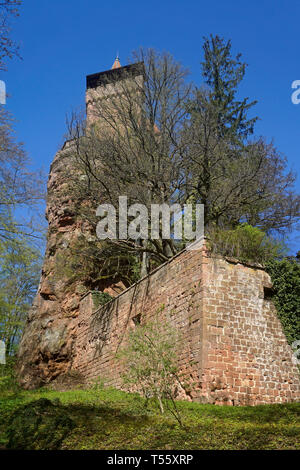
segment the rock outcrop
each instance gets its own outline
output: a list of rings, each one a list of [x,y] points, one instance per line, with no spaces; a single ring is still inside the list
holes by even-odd
[[[65,167],[70,167],[71,163],[68,158],[68,146],[58,152],[51,166],[47,187],[48,193],[46,215],[49,225],[46,250],[38,291],[32,307],[29,313],[19,350],[18,375],[21,385],[27,388],[34,388],[50,381],[70,368],[72,353],[73,337],[76,326],[80,297],[86,288],[78,282],[70,283],[68,276],[63,276],[59,270],[63,269],[63,262],[57,263],[58,259],[64,260],[64,253],[70,243],[82,230],[82,224],[76,220],[72,209],[73,205],[65,190],[67,186]]]
[[[72,353],[78,324],[79,304],[81,298],[91,287],[83,272],[79,271],[78,266],[72,267],[69,248],[73,244],[81,237],[88,238],[94,229],[85,221],[77,217],[75,207],[77,202],[72,199],[70,185],[74,184],[74,176],[68,177],[74,169],[72,162],[72,143],[68,142],[57,154],[50,169],[47,189],[48,193],[46,215],[49,225],[45,255],[38,292],[28,316],[20,346],[17,372],[20,383],[24,388],[35,388],[50,382],[60,375],[70,370],[72,366]],[[102,290],[108,290],[110,294],[114,294],[114,286],[107,283],[97,286]],[[116,292],[119,293],[120,285],[116,285]]]

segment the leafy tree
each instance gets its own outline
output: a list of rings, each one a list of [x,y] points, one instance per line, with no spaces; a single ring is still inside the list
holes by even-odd
[[[11,356],[14,352],[21,335],[26,316],[35,294],[39,280],[41,260],[39,252],[24,240],[21,243],[20,239],[7,242],[1,245],[0,270],[0,338],[5,341],[7,354]]]
[[[205,60],[202,65],[204,78],[209,89],[195,89],[193,98],[188,104],[190,118],[185,127],[185,184],[182,200],[193,198],[195,202],[205,204],[205,226],[208,231],[212,225],[231,229],[241,223],[246,222],[267,232],[273,231],[284,232],[290,229],[300,219],[300,197],[295,191],[294,186],[296,175],[288,170],[286,158],[279,152],[272,143],[267,143],[263,138],[247,139],[252,133],[256,118],[249,119],[246,115],[255,102],[248,103],[248,97],[238,102],[236,98],[237,88],[244,76],[246,64],[240,62],[240,53],[235,60],[231,54],[231,43],[212,35],[210,40],[206,39],[204,45],[204,54]]]
[[[182,179],[180,162],[183,150],[180,130],[186,114],[185,103],[191,88],[184,83],[187,71],[167,53],[158,54],[153,50],[144,51],[140,50],[134,54],[134,62],[143,63],[143,82],[140,75],[134,78],[128,76],[125,70],[122,79],[118,83],[119,93],[111,96],[108,100],[95,100],[93,107],[94,123],[90,123],[86,129],[82,121],[72,119],[69,134],[71,141],[68,152],[74,163],[74,181],[70,181],[69,189],[73,194],[73,200],[81,201],[75,210],[94,226],[99,220],[96,216],[96,209],[99,203],[109,203],[118,209],[118,196],[127,195],[129,205],[139,203],[146,206],[150,215],[150,204],[155,203],[163,204],[176,201]],[[166,260],[178,251],[172,240],[137,240],[127,237],[110,243],[111,249],[121,258],[135,256],[152,267]],[[89,204],[80,204],[84,199]],[[142,276],[145,272],[142,266],[141,270]]]
[[[13,131],[13,120],[7,111],[0,107],[0,241],[11,239],[15,239],[15,234],[35,236],[36,230],[39,224],[27,218],[26,222],[19,219],[18,223],[14,217],[16,209],[26,211],[35,207],[44,199],[44,178],[41,171],[34,172],[29,170],[30,162],[21,144],[17,143]]]

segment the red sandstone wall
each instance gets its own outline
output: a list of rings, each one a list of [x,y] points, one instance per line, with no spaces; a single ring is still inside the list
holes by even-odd
[[[295,401],[300,399],[299,373],[292,361],[292,351],[287,342],[274,306],[270,300],[264,299],[264,287],[271,287],[270,278],[264,270],[247,267],[241,264],[233,264],[222,259],[207,259],[203,268],[204,297],[203,306],[203,336],[202,393],[210,401],[222,404],[239,404],[243,405]]]
[[[179,353],[179,363],[181,369],[189,380],[198,383],[191,396],[182,389],[179,390],[179,397],[192,399],[198,397],[199,377],[199,359],[201,355],[201,284],[200,286],[202,256],[201,252],[192,251],[183,253],[161,267],[154,273],[123,293],[115,300],[92,315],[93,305],[91,295],[86,296],[81,303],[81,310],[76,344],[75,357],[72,367],[78,369],[89,380],[98,377],[105,379],[106,384],[117,387],[122,386],[120,365],[114,356],[126,340],[127,329],[135,327],[133,319],[137,314],[142,314],[142,321],[146,321],[155,315],[164,303],[165,307],[160,313],[162,321],[168,316],[171,324],[177,327],[182,334],[183,342],[183,347]]]
[[[120,295],[116,299],[95,313],[91,293],[82,300],[72,367],[78,370],[89,380],[101,377],[107,385],[122,387],[121,370],[115,355],[126,339],[129,329],[136,327],[132,318],[141,313],[143,322],[149,320],[164,303],[165,308],[161,312],[162,321],[168,317],[173,325],[179,329],[184,340],[179,355],[180,369],[193,386],[192,392],[179,388],[177,397],[212,403],[238,405],[294,401],[300,398],[299,374],[292,360],[292,352],[287,343],[272,302],[264,299],[264,287],[270,287],[270,278],[263,270],[234,263],[221,259],[207,257],[204,251],[189,251],[180,254],[146,278]]]

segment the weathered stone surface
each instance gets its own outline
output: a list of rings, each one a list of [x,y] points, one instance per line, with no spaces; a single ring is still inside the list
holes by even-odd
[[[142,323],[151,320],[159,310],[160,322],[168,321],[180,331],[183,340],[180,344],[178,359],[183,385],[178,387],[178,398],[225,405],[250,405],[296,401],[300,400],[300,383],[298,368],[293,362],[293,353],[287,342],[272,301],[264,296],[264,287],[271,287],[270,276],[258,266],[246,266],[238,262],[233,263],[218,257],[210,257],[205,249],[194,251],[186,251],[175,257],[149,276],[119,295],[116,299],[99,309],[95,309],[91,293],[86,295],[81,302],[76,342],[73,351],[73,368],[78,370],[89,381],[99,377],[109,386],[124,388],[122,380],[122,366],[116,355],[125,343],[130,330],[136,327],[135,320],[137,315]]]
[[[70,242],[76,239],[83,229],[80,221],[74,221],[73,202],[67,194],[68,183],[65,170],[70,162],[68,151],[64,150],[57,154],[51,166],[48,183],[48,195],[46,213],[49,225],[45,258],[38,291],[32,307],[29,313],[20,346],[17,372],[21,385],[27,388],[34,388],[50,382],[60,374],[70,370],[72,362],[72,352],[76,329],[80,298],[88,289],[83,278],[79,289],[78,282],[70,282],[69,276],[64,274],[62,261],[58,267],[58,259],[64,260],[65,254]]]
[[[49,225],[46,251],[39,288],[32,308],[28,315],[27,322],[19,350],[19,357],[17,371],[20,383],[27,388],[33,388],[45,383],[49,383],[59,375],[67,372],[72,368],[73,354],[78,328],[79,303],[82,296],[92,288],[106,291],[112,295],[117,295],[125,287],[116,277],[112,283],[107,279],[104,286],[100,281],[90,286],[91,281],[84,278],[84,274],[80,272],[75,282],[72,270],[79,269],[69,265],[67,269],[64,263],[69,260],[70,246],[74,246],[80,237],[90,240],[95,239],[95,227],[91,227],[88,221],[80,217],[78,213],[78,204],[84,204],[79,195],[79,200],[74,200],[74,177],[76,173],[73,154],[74,142],[70,140],[65,142],[62,148],[56,155],[51,166],[48,180],[46,217]],[[110,94],[114,94],[120,92],[120,84],[116,83],[101,87],[97,82],[94,88],[89,86],[86,93],[87,115],[87,124],[91,123],[95,120],[93,99],[106,98]],[[134,75],[142,84],[143,78],[142,71],[133,66]],[[121,79],[126,79],[118,72],[112,72]]]

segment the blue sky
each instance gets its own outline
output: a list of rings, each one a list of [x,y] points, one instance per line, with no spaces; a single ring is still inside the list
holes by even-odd
[[[24,0],[20,16],[13,24],[13,37],[20,43],[23,60],[14,59],[8,63],[8,72],[0,72],[0,78],[6,82],[9,98],[6,106],[14,115],[17,120],[16,128],[18,139],[22,141],[35,167],[43,166],[47,172],[56,151],[60,146],[65,129],[65,114],[84,104],[85,82],[86,75],[110,68],[118,50],[122,65],[126,64],[131,51],[141,46],[170,51],[178,61],[190,69],[192,81],[201,84],[200,66],[203,38],[211,33],[232,40],[233,52],[241,52],[244,60],[249,64],[243,84],[240,89],[241,95],[258,100],[255,112],[261,119],[256,127],[256,134],[273,140],[278,149],[287,156],[290,166],[298,173],[297,186],[300,191],[300,164],[299,151],[300,105],[293,105],[291,99],[293,80],[300,80],[299,53],[299,33],[300,1],[262,0],[258,1],[218,0],[211,2],[199,0],[154,0],[147,2],[132,0],[123,1],[81,0]],[[293,252],[300,249],[300,238],[294,232],[290,246]]]

